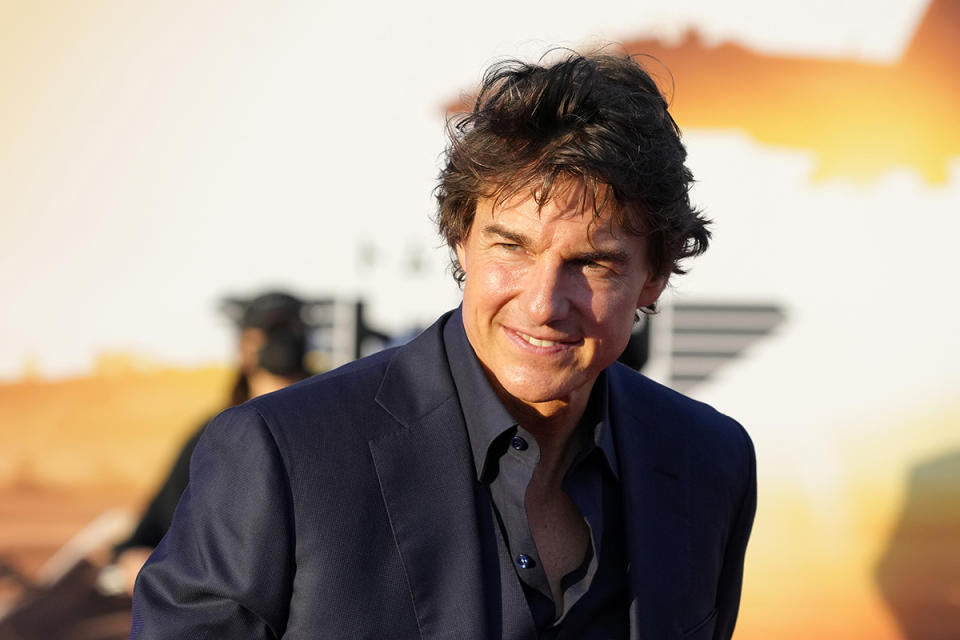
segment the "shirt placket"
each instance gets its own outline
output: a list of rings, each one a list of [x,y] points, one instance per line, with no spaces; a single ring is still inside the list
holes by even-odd
[[[498,492],[498,502],[503,510],[501,516],[506,532],[507,543],[514,567],[520,580],[528,586],[535,589],[547,597],[551,597],[550,587],[531,533],[525,507],[525,494],[540,456],[539,448],[534,439],[519,427],[500,460],[500,472],[493,488]]]

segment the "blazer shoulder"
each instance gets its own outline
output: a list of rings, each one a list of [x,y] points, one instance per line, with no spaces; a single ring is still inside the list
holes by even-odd
[[[327,372],[321,373],[277,391],[253,399],[245,403],[260,413],[269,421],[280,419],[284,422],[300,420],[329,413],[334,405],[347,406],[355,410],[372,400],[396,349],[389,349],[347,364]]]
[[[655,381],[632,369],[616,362],[608,371],[611,391],[615,397],[633,398],[638,401],[630,404],[636,411],[647,411],[652,410],[668,415],[692,426],[705,425],[730,433],[737,432],[745,437],[746,433],[738,422],[706,403],[694,399]]]
[[[351,396],[362,395],[371,389],[375,392],[391,359],[395,354],[398,348],[391,348],[346,364],[330,371],[318,374],[280,390],[249,401],[259,407],[268,408],[272,411],[282,410],[285,405],[302,406],[331,397],[340,397],[345,393]]]
[[[377,397],[385,380],[392,379],[405,395],[430,395],[430,391],[436,386],[438,377],[435,370],[446,361],[442,351],[442,327],[450,313],[446,313],[433,325],[406,344],[381,351],[250,401],[266,418],[281,417],[295,420],[320,415],[329,417],[332,411],[338,418],[361,417],[367,408],[377,404]],[[344,415],[339,414],[337,409],[343,409]]]
[[[353,451],[399,427],[405,408],[438,405],[437,397],[449,395],[444,386],[446,362],[442,350],[441,329],[445,316],[407,344],[382,351],[245,403],[246,410],[256,412],[274,435],[282,451],[321,448],[344,454]],[[384,402],[385,395],[394,402]]]
[[[754,450],[752,441],[748,433],[738,421],[707,404],[689,397],[652,380],[626,366],[617,363],[608,370],[611,398],[617,412],[629,414],[638,422],[644,424],[654,423],[674,437],[683,439],[694,455],[701,451],[703,456],[725,459],[742,468],[747,468],[754,464]]]

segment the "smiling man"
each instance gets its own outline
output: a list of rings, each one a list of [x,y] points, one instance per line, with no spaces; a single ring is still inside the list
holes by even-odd
[[[755,461],[750,439],[736,422],[617,363],[638,313],[652,309],[672,274],[682,273],[681,261],[705,251],[710,233],[686,194],[692,181],[677,128],[656,85],[641,67],[628,57],[568,54],[552,64],[502,63],[487,72],[473,111],[452,123],[445,165],[437,190],[439,228],[454,254],[453,273],[463,287],[463,303],[412,342],[227,411],[208,426],[192,460],[190,483],[168,534],[137,579],[132,638],[413,638],[699,639],[731,637],[737,614],[745,550],[755,510]]]
[[[652,273],[648,264],[645,238],[619,230],[610,213],[583,211],[593,205],[582,184],[568,178],[541,207],[533,194],[519,194],[500,204],[490,199],[479,200],[470,233],[455,248],[463,272],[471,274],[464,287],[463,322],[469,342],[508,409],[525,415],[528,420],[551,420],[543,438],[563,431],[565,437],[582,414],[596,377],[619,356],[627,345],[637,310],[655,303],[664,287],[667,277]]]

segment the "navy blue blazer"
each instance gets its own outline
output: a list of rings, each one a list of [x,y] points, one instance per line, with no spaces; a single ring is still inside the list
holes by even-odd
[[[372,638],[409,638],[465,640],[535,637],[518,579],[501,585],[496,530],[492,522],[489,492],[477,482],[462,414],[441,339],[445,316],[408,345],[369,357],[227,411],[211,421],[197,447],[191,465],[191,479],[168,533],[137,578],[131,639]],[[653,640],[730,638],[737,615],[745,549],[756,505],[754,449],[746,433],[735,421],[616,363],[607,372],[617,455],[620,460],[629,561],[631,638]]]

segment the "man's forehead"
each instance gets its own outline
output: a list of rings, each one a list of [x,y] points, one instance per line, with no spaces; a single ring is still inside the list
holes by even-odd
[[[623,224],[619,205],[613,197],[594,196],[593,191],[583,185],[578,186],[552,190],[547,198],[541,197],[539,192],[528,189],[516,191],[506,196],[495,196],[478,199],[473,228],[484,227],[490,221],[496,222],[498,227],[518,225],[534,228],[557,220],[583,222],[588,235],[596,241],[606,237],[615,238],[634,236]]]

